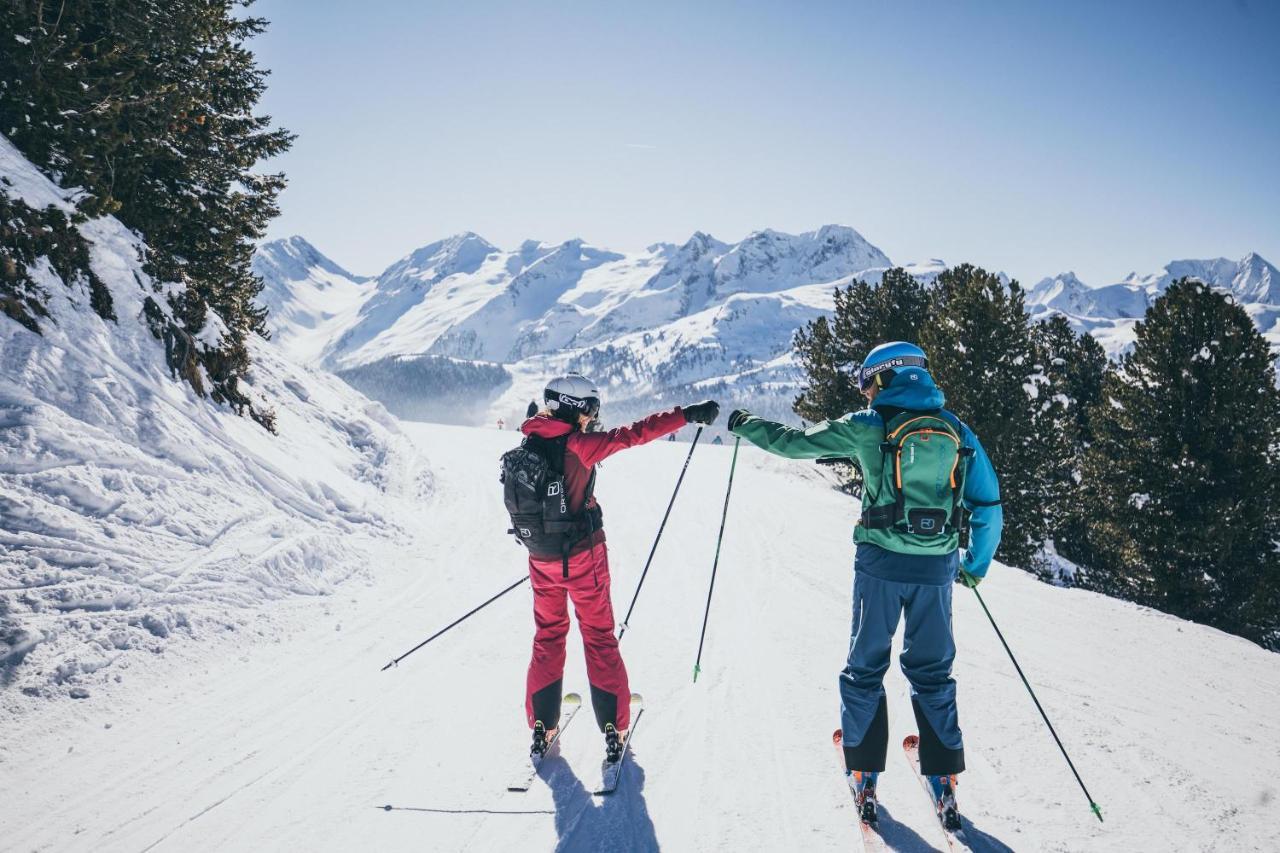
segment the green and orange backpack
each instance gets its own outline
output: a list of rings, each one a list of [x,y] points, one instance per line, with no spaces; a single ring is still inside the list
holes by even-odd
[[[863,512],[863,523],[871,529],[890,529],[926,539],[955,534],[961,530],[964,480],[969,458],[976,452],[964,444],[959,423],[949,412],[940,410],[932,412],[904,411],[887,420],[880,449],[884,457],[878,493],[878,503]]]

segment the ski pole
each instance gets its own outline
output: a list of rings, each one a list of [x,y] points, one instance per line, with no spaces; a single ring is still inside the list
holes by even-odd
[[[740,440],[740,437],[735,437],[735,441],[724,505],[722,512],[722,518],[717,540],[715,555],[700,638],[698,652],[693,673],[693,680],[695,684],[700,670],[700,660],[702,654],[714,586],[729,503]]]
[[[380,671],[384,671],[396,665],[402,660],[437,638],[507,593],[513,590],[521,584],[530,579],[527,574],[517,581],[445,627],[435,633],[400,656],[395,658],[383,667]]]
[[[1036,707],[1042,717],[1088,801],[1091,809],[1102,823],[1103,819],[1099,805],[1093,800],[1067,752],[1062,742],[1022,670],[1009,646],[976,587],[971,587],[1023,683],[1031,696]]]
[[[620,640],[629,626],[629,619],[633,611],[662,534],[678,493],[692,456],[704,427],[700,425],[697,430],[681,470],[674,490],[661,522],[628,610],[619,628],[618,639]]]

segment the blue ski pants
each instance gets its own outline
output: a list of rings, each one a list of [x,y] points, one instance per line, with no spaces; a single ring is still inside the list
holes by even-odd
[[[842,723],[845,746],[857,746],[867,734],[885,695],[882,681],[890,665],[891,644],[901,616],[905,614],[904,646],[898,662],[910,684],[913,701],[947,751],[963,749],[956,705],[956,685],[950,674],[956,650],[952,632],[951,604],[954,569],[946,573],[946,580],[938,584],[939,572],[930,572],[932,584],[883,579],[883,574],[903,576],[901,555],[894,555],[882,549],[860,545],[855,563],[851,638],[848,661],[839,678]]]

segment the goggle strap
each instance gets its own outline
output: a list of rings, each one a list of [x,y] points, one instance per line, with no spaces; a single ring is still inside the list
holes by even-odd
[[[883,372],[904,367],[913,367],[928,368],[928,360],[919,356],[898,356],[887,359],[871,368],[862,367],[859,372],[859,388],[866,389],[874,379],[879,387],[884,387],[878,377]]]

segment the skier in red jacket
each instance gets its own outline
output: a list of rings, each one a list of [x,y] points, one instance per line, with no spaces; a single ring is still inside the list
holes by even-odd
[[[719,413],[718,403],[708,401],[653,414],[631,425],[607,431],[587,431],[599,414],[600,395],[594,383],[578,373],[554,378],[543,392],[547,409],[526,420],[520,429],[526,437],[548,440],[563,438],[564,488],[571,516],[582,520],[581,537],[567,545],[564,557],[547,559],[529,555],[529,567],[534,598],[535,637],[527,678],[526,707],[528,722],[535,733],[534,751],[538,751],[540,730],[549,741],[559,721],[569,619],[567,599],[571,599],[583,639],[592,702],[599,728],[606,736],[607,750],[616,750],[630,724],[630,692],[626,669],[619,652],[610,594],[610,575],[601,512],[593,494],[596,464],[620,450],[659,439],[690,422],[711,424]]]

